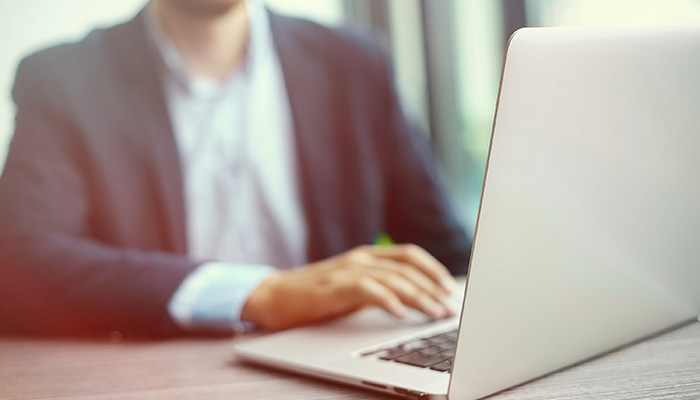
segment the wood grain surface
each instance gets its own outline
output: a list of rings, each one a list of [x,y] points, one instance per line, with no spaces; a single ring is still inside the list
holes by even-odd
[[[231,351],[232,339],[180,340],[157,342],[101,342],[0,337],[0,399],[288,399],[390,399],[394,397],[243,364],[236,360]],[[583,399],[700,399],[700,322],[689,325],[572,368],[491,397],[496,400]]]

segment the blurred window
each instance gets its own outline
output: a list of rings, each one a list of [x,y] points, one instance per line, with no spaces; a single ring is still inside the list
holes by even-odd
[[[509,2],[504,2],[489,0],[454,0],[455,9],[453,15],[456,39],[456,74],[458,118],[460,131],[453,133],[459,137],[455,142],[464,161],[460,164],[461,171],[454,171],[455,166],[445,165],[454,177],[451,181],[451,189],[462,219],[468,230],[472,230],[476,218],[489,145],[497,95],[504,49],[506,40],[504,15]]]
[[[96,27],[103,27],[113,25],[131,18],[146,4],[146,0],[97,1],[89,0],[3,0],[0,3],[0,13],[4,21],[0,25],[0,48],[2,52],[0,59],[0,173],[4,165],[10,138],[14,131],[15,107],[11,97],[11,90],[18,65],[21,59],[34,52],[55,44],[79,40]]]

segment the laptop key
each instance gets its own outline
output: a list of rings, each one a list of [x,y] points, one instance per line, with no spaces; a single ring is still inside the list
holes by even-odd
[[[428,338],[428,339],[431,343],[436,344],[446,342],[450,340],[449,336],[446,334],[441,334]]]
[[[437,343],[434,345],[438,347],[443,351],[454,351],[455,347],[455,343],[451,342],[439,342],[441,343]]]
[[[431,365],[429,368],[437,371],[446,372],[450,370],[452,365],[452,360],[448,360],[450,359]]]
[[[440,347],[436,346],[431,346],[425,348],[419,349],[415,349],[419,352],[424,355],[432,355],[440,353],[444,352],[443,351]]]
[[[404,345],[405,348],[413,350],[421,349],[426,348],[432,345],[433,345],[433,343],[426,339],[418,339],[420,340],[413,341],[408,343]]]
[[[404,345],[400,345],[392,348],[384,349],[385,353],[380,356],[379,358],[383,360],[393,360],[399,357],[404,355],[408,352],[407,351],[403,346]]]

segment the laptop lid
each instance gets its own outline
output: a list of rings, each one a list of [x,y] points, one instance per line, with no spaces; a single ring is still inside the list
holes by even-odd
[[[700,106],[700,26],[635,29],[586,28],[530,28],[517,31],[510,40],[505,60],[456,353],[449,391],[449,399],[475,399],[513,386],[696,317],[700,307]]]

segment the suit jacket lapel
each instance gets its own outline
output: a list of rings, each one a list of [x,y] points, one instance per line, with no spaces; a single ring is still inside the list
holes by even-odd
[[[336,200],[340,183],[334,170],[336,152],[334,148],[330,105],[332,101],[328,83],[330,79],[328,72],[321,63],[314,61],[314,55],[300,45],[299,39],[295,34],[294,26],[295,20],[283,17],[271,12],[271,28],[276,48],[278,52],[288,93],[293,121],[298,164],[298,179],[308,232],[307,259],[312,262],[344,250],[340,248],[343,242],[333,217],[338,212],[336,208],[340,202]]]
[[[106,38],[108,47],[114,57],[113,61],[125,83],[124,88],[132,106],[131,110],[133,117],[133,132],[141,148],[145,150],[143,156],[150,167],[144,172],[156,187],[163,212],[161,231],[169,246],[171,251],[182,254],[186,253],[186,232],[182,173],[179,156],[161,86],[157,71],[157,56],[146,32],[144,10],[132,20],[112,30]]]

